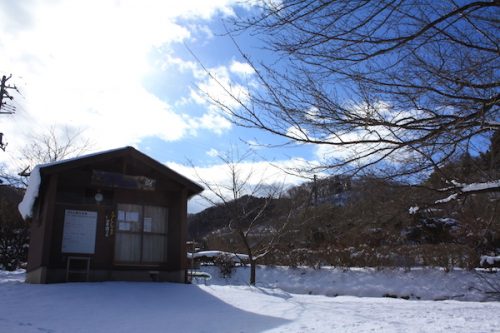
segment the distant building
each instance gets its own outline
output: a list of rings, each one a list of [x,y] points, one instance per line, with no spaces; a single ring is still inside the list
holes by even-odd
[[[27,283],[46,283],[70,281],[135,280],[150,280],[184,282],[186,269],[187,200],[202,191],[202,187],[131,147],[126,147],[39,166],[33,170],[25,196],[19,207],[21,213],[31,224],[31,235],[27,269]]]

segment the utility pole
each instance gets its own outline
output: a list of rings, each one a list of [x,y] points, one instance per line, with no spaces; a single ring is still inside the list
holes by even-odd
[[[15,85],[13,86],[7,85],[7,81],[12,77],[12,74],[7,77],[3,75],[0,85],[0,114],[13,114],[15,111],[15,107],[10,105],[7,105],[7,102],[4,102],[4,98],[9,98],[7,99],[13,100],[13,97],[9,94],[8,89],[13,89],[17,91],[18,91],[17,87]]]
[[[13,97],[9,94],[8,90],[11,89],[18,91],[17,87],[15,85],[13,86],[7,85],[7,81],[12,77],[12,74],[7,77],[4,74],[0,83],[0,114],[11,114],[15,113],[15,107],[4,102],[4,98],[8,99],[13,100]],[[3,133],[0,133],[0,149],[5,151],[7,144],[3,142]]]

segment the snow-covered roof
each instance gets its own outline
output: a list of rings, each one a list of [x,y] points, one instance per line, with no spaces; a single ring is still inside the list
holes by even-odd
[[[141,155],[154,163],[159,167],[170,172],[168,173],[180,180],[185,185],[190,188],[193,194],[197,194],[203,190],[203,187],[173,170],[163,164],[140,152],[132,147],[125,147],[107,150],[58,161],[37,165],[31,172],[28,184],[28,186],[22,201],[18,206],[18,209],[23,219],[31,218],[33,213],[33,206],[39,194],[40,187],[42,180],[41,170],[66,165],[72,165],[72,163],[97,157],[118,154],[128,152],[132,152]]]
[[[91,157],[100,155],[105,154],[123,149],[124,148],[116,148],[118,149],[113,149],[84,155],[72,158],[36,165],[30,174],[30,175],[27,189],[23,198],[23,199],[18,206],[18,209],[23,219],[32,218],[32,210],[37,197],[39,196],[39,190],[41,183],[41,178],[40,169],[48,167],[62,164]]]
[[[39,194],[39,189],[41,182],[40,170],[40,166],[36,166],[31,172],[27,189],[24,196],[22,201],[18,204],[18,209],[23,219],[27,220],[25,219],[32,217],[32,212],[35,201]]]

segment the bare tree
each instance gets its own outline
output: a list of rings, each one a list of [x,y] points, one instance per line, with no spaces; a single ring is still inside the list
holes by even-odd
[[[229,231],[228,237],[235,236],[239,241],[239,246],[232,247],[234,252],[242,248],[246,253],[250,267],[250,284],[254,285],[256,281],[256,264],[269,253],[284,233],[291,215],[291,210],[286,211],[278,220],[271,221],[268,217],[271,210],[276,209],[275,203],[282,193],[282,186],[278,184],[267,185],[263,179],[255,170],[243,168],[251,153],[247,152],[240,155],[237,150],[233,149],[226,153],[217,155],[226,170],[226,182],[213,182],[201,176],[193,166],[200,182],[209,191],[203,197],[213,205],[218,205],[223,207],[227,215],[227,222],[226,227]]]
[[[455,156],[469,151],[480,150],[481,142],[500,127],[499,96],[499,72],[500,1],[407,1],[293,0],[289,1],[263,1],[259,16],[232,22],[236,25],[230,32],[233,37],[241,30],[259,34],[267,43],[269,50],[277,55],[271,63],[242,54],[255,70],[259,88],[252,91],[248,102],[232,94],[238,106],[229,105],[213,96],[208,96],[226,112],[232,121],[242,126],[261,129],[279,136],[289,143],[319,145],[323,150],[324,159],[318,169],[326,169],[338,173],[358,174],[365,171],[390,178],[413,176],[439,169]],[[500,180],[487,178],[491,191],[500,189]],[[463,187],[457,186],[452,190],[463,193]]]
[[[45,133],[32,135],[31,140],[21,151],[21,162],[25,165],[23,170],[19,174],[23,183],[27,183],[23,179],[29,176],[30,172],[35,165],[55,162],[67,158],[79,156],[89,150],[92,145],[90,141],[82,136],[82,131],[77,129],[71,128],[66,126],[61,128],[51,126]]]
[[[1,165],[0,163],[0,186],[12,186],[16,187],[21,186],[25,186],[24,182],[22,182],[20,177],[19,175],[15,175],[11,173],[6,165],[2,163]]]
[[[20,168],[17,175],[11,173],[5,165],[0,165],[0,181],[18,187],[23,187],[27,186],[27,179],[30,175],[31,170],[37,165],[53,162],[67,158],[79,156],[89,150],[92,146],[90,140],[83,137],[83,131],[66,126],[59,128],[52,126],[42,133],[31,135],[28,143],[21,149],[17,167]]]

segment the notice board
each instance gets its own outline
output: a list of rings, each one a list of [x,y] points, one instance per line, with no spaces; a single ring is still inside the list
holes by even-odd
[[[97,212],[93,211],[71,210],[65,210],[64,224],[62,244],[62,253],[70,253],[95,254],[95,245],[97,221]]]

